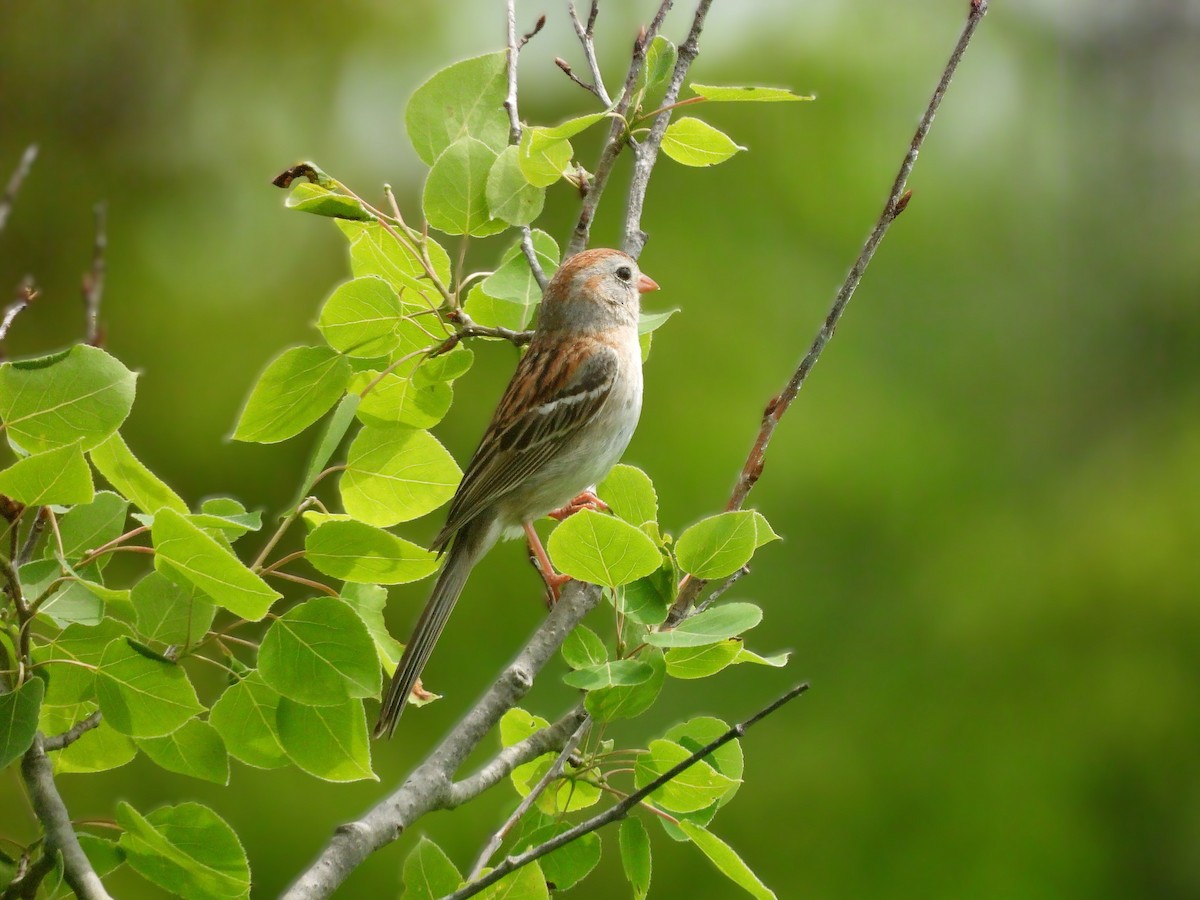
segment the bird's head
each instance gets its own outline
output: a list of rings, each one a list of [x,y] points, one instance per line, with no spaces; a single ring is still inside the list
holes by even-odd
[[[539,313],[538,330],[602,331],[621,326],[637,326],[641,294],[659,289],[657,283],[641,272],[636,261],[625,253],[612,249],[594,249],[579,253],[567,259],[555,273],[546,288]]]

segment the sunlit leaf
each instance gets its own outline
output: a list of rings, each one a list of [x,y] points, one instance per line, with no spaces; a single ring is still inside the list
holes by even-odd
[[[498,152],[508,143],[509,121],[503,105],[506,89],[506,51],[499,51],[458,62],[436,73],[415,91],[406,108],[405,119],[409,137],[423,162],[431,166],[444,150],[459,139],[469,136]]]
[[[775,900],[776,895],[759,880],[733,849],[723,841],[703,828],[683,820],[680,826],[689,839],[697,846],[721,873],[758,900]]]
[[[71,444],[37,453],[20,460],[0,473],[0,494],[29,506],[56,504],[66,505],[90,503],[95,495],[90,469],[85,461],[79,444]]]
[[[372,525],[387,526],[420,517],[449,501],[453,495],[462,473],[454,459],[430,432],[402,426],[368,426],[362,428],[350,447],[345,470],[340,482],[340,491],[346,511],[354,518]]]
[[[470,137],[465,137],[452,144],[439,155],[427,177],[423,194],[422,207],[430,226],[451,235],[467,234],[475,236],[485,236],[497,233],[508,227],[503,220],[491,218],[487,196],[488,175],[497,159],[497,152],[480,141]]]
[[[656,522],[658,515],[658,498],[650,478],[641,469],[625,464],[617,464],[597,487],[597,493],[617,516],[636,527],[648,522]]]
[[[315,422],[336,403],[347,386],[352,370],[347,359],[328,347],[294,347],[286,351],[270,363],[254,387],[241,414],[233,436],[235,440],[274,443],[294,436]]]
[[[694,117],[682,117],[669,124],[662,141],[661,149],[668,157],[682,164],[695,167],[705,167],[723,162],[746,148],[738,145],[721,131]]]
[[[89,454],[94,465],[116,490],[144,513],[153,514],[164,507],[180,513],[187,513],[188,506],[173,490],[150,471],[130,450],[118,432],[91,449]]]
[[[280,742],[288,756],[299,768],[325,781],[346,782],[377,778],[372,772],[365,714],[361,700],[350,700],[337,705],[315,707],[280,697],[277,709],[278,731]]]
[[[280,696],[262,681],[260,674],[256,670],[227,688],[213,705],[209,721],[221,737],[230,755],[249,765],[266,769],[282,767],[289,762],[280,742],[276,716]]]
[[[545,189],[529,184],[519,165],[519,148],[514,145],[505,148],[494,163],[488,175],[486,187],[486,195],[490,216],[512,225],[525,225],[534,221],[541,213],[545,198]]]
[[[96,677],[95,690],[105,721],[121,733],[134,737],[154,737],[169,734],[204,709],[198,702],[195,691],[182,667],[152,659],[136,650],[123,638],[111,642],[102,655]]]
[[[41,679],[35,677],[24,682],[19,688],[0,694],[0,771],[23,755],[31,745],[38,728],[39,716],[45,685]]]
[[[659,647],[694,647],[717,643],[738,636],[759,624],[762,618],[762,609],[749,602],[731,602],[715,606],[687,618],[670,630],[652,632],[646,636],[646,642]]]
[[[547,548],[555,567],[560,571],[582,581],[613,587],[628,583],[651,573],[661,565],[662,558],[652,540],[635,527],[614,517],[585,509],[562,522],[550,536]]]
[[[750,560],[758,543],[757,520],[753,511],[735,511],[722,513],[702,520],[684,531],[675,544],[676,559],[685,571],[704,579],[722,578],[733,574]]]
[[[581,669],[602,664],[608,660],[608,654],[603,642],[593,631],[585,626],[579,625],[569,633],[563,643],[560,651],[564,659],[572,669]]]
[[[692,92],[711,102],[784,102],[811,101],[816,98],[812,95],[799,95],[788,89],[782,88],[747,86],[742,87],[693,84],[688,86]]]
[[[635,900],[645,900],[651,880],[651,852],[648,834],[640,819],[630,817],[621,822],[619,836],[619,846],[623,870],[631,886]]]
[[[171,734],[153,738],[139,738],[135,743],[151,760],[164,769],[222,785],[229,784],[229,765],[227,752],[220,736],[211,724],[193,718]]]
[[[585,707],[595,720],[602,722],[635,717],[649,709],[658,697],[665,679],[665,664],[661,653],[652,649],[639,654],[639,661],[649,664],[653,670],[651,677],[646,681],[636,685],[605,688],[588,692],[585,698]]]
[[[598,664],[577,669],[563,676],[563,682],[569,686],[588,691],[611,687],[638,685],[648,681],[654,676],[655,670],[651,664],[631,659],[623,659],[603,662]]]
[[[737,783],[716,770],[704,759],[695,762],[653,792],[648,799],[673,812],[684,813],[701,809],[718,800]],[[672,741],[660,739],[650,742],[648,753],[640,755],[635,766],[635,785],[641,789],[689,757],[692,752]]]
[[[423,834],[406,858],[403,867],[403,878],[404,892],[401,900],[436,900],[454,892],[462,882],[462,877],[452,862],[442,849]]]
[[[305,181],[298,181],[293,186],[285,202],[288,208],[321,216],[343,219],[360,220],[369,220],[374,218],[357,199],[335,191],[321,185]]]
[[[364,584],[394,584],[412,582],[426,577],[438,569],[437,555],[381,529],[356,521],[326,521],[307,535],[305,544],[307,560],[322,573],[341,580]]]
[[[176,895],[201,900],[235,899],[247,896],[250,888],[250,871],[245,852],[234,830],[214,812],[201,804],[189,802],[160,808],[143,817],[130,804],[120,801],[115,816],[124,831],[118,842],[130,866],[149,881]]]

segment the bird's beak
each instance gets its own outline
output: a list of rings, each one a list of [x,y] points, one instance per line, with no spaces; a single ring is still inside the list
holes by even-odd
[[[659,285],[645,274],[641,274],[637,286],[638,293],[645,293],[660,290]]]

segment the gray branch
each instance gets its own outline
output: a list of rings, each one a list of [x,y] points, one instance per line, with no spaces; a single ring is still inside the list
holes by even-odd
[[[54,782],[51,764],[44,750],[43,739],[40,732],[22,758],[21,772],[32,806],[45,831],[43,854],[62,852],[64,879],[80,900],[112,900],[92,867],[77,838],[68,812]]]
[[[16,168],[12,174],[0,199],[0,232],[4,229],[14,201],[38,154],[38,148],[36,144],[31,144],[25,150]]]
[[[539,31],[544,24],[545,16],[541,17],[534,29],[519,42],[516,31],[515,0],[506,0],[507,24],[507,93],[504,105],[510,120],[509,143],[514,145],[520,142],[522,131],[518,108],[518,59],[520,50],[528,40]],[[538,260],[532,241],[532,229],[526,224],[522,229],[521,247],[532,272],[541,290],[545,290],[548,280]]]
[[[472,799],[507,776],[514,768],[543,754],[560,750],[581,722],[582,711],[577,709],[556,723],[515,746],[504,749],[477,772],[458,782],[451,780],[463,762],[497,724],[504,713],[516,705],[532,685],[534,677],[559,648],[566,637],[601,600],[600,588],[572,581],[564,590],[561,598],[514,661],[429,757],[389,796],[356,821],[340,826],[318,857],[285,894],[286,900],[311,900],[330,896],[349,874],[372,853],[398,838],[406,828],[430,811],[453,808]]]
[[[67,731],[57,735],[45,737],[42,742],[43,749],[47,752],[62,750],[79,740],[83,735],[99,726],[102,720],[102,714],[97,710],[76,724]]]
[[[640,227],[646,191],[662,140],[671,118],[671,110],[665,109],[656,118],[648,136],[637,148],[634,169],[629,192],[621,249],[636,259],[640,256],[647,237]],[[690,66],[700,51],[698,43],[712,0],[700,0],[688,36],[678,50],[676,65],[661,104],[664,109],[675,104]]]

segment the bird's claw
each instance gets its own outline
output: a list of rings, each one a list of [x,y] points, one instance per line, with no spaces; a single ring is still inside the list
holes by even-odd
[[[607,512],[611,508],[593,492],[588,490],[581,493],[562,508],[552,511],[548,515],[556,520],[561,521],[584,509]]]

